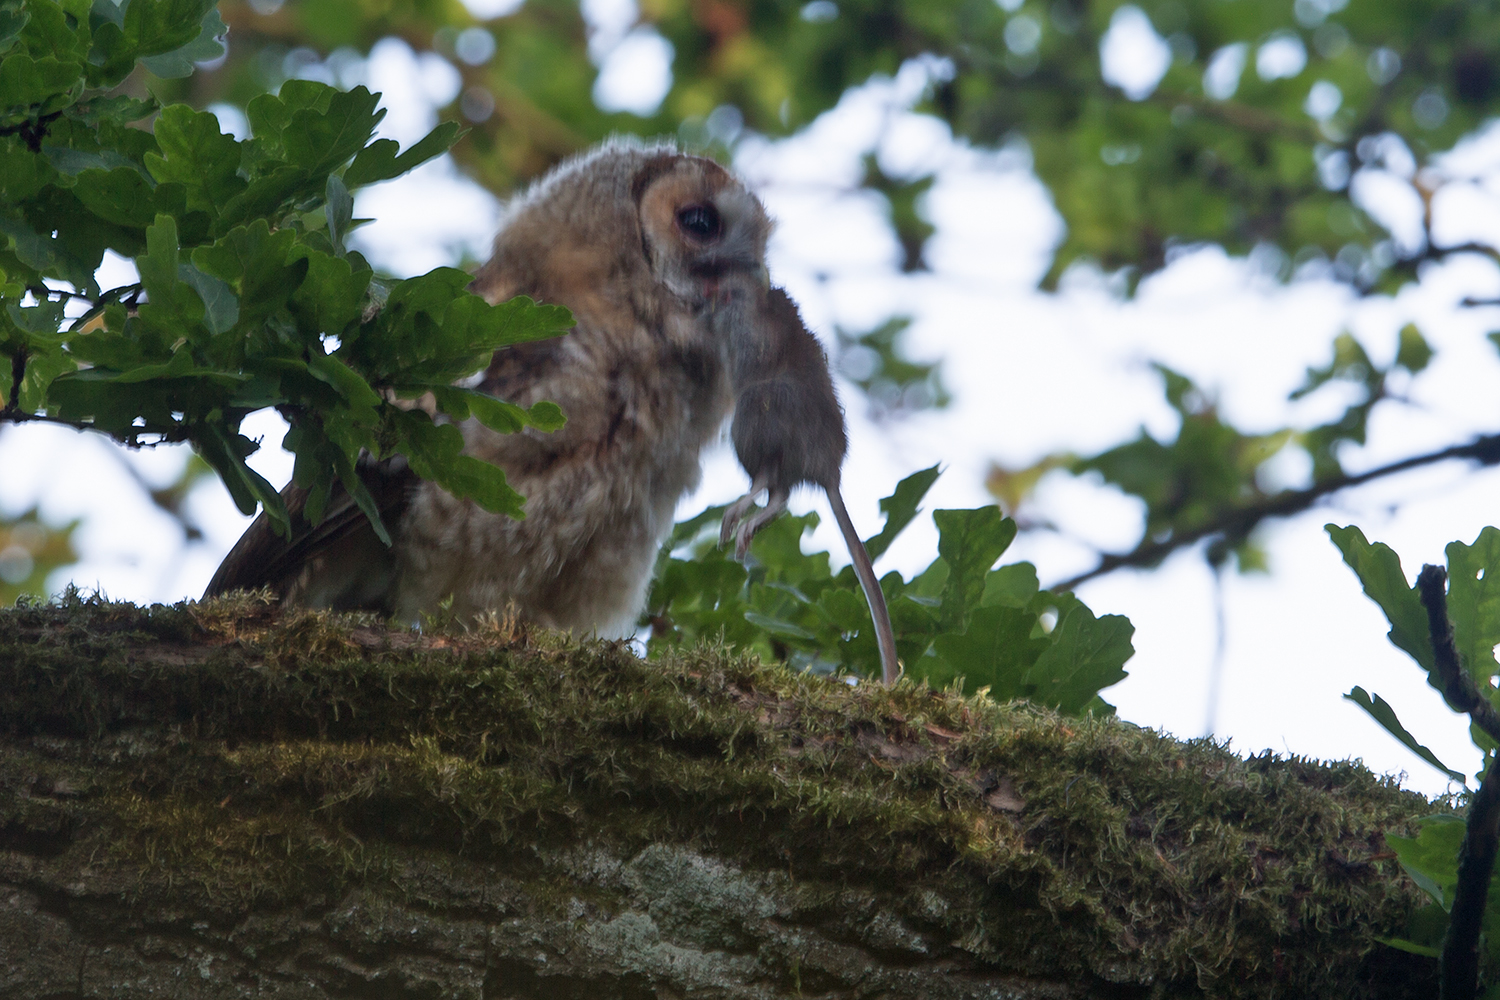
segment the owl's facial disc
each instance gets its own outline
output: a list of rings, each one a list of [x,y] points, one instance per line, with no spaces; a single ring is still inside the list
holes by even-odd
[[[717,302],[729,288],[749,282],[765,286],[764,252],[770,224],[759,201],[717,164],[701,158],[681,156],[645,186],[638,203],[646,256],[654,277],[675,294],[698,306]]]

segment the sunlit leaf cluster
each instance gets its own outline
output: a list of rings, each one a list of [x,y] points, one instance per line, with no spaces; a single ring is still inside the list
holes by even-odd
[[[464,76],[458,104],[478,127],[460,155],[483,179],[509,185],[614,130],[725,138],[722,129],[702,128],[720,108],[733,108],[732,122],[772,136],[793,131],[835,105],[850,87],[919,59],[932,83],[922,109],[943,119],[956,135],[984,147],[1022,137],[1069,228],[1048,280],[1081,258],[1147,273],[1164,265],[1170,247],[1209,240],[1241,253],[1261,243],[1280,248],[1285,266],[1330,259],[1346,278],[1369,285],[1394,266],[1397,277],[1411,275],[1379,227],[1348,196],[1351,173],[1444,149],[1500,109],[1500,13],[1493,4],[1448,0],[1401,2],[1163,0],[1143,4],[956,0],[797,2],[790,0],[730,0],[708,4],[655,0],[640,4],[640,30],[658,33],[670,47],[672,80],[661,106],[644,117],[601,110],[592,98],[596,74],[584,20],[569,0],[532,0],[505,17],[480,25],[454,4],[367,5],[351,0],[287,4],[266,18],[239,4],[225,4],[226,18],[243,35],[242,72],[225,77],[229,99],[286,72],[280,57],[303,44],[324,55],[343,45],[362,52],[383,35],[395,35],[449,58]],[[1144,23],[1165,62],[1155,83],[1144,87],[1106,78],[1100,47],[1123,22]],[[912,207],[925,179],[888,177],[869,169],[864,184],[888,197],[908,267],[919,265],[923,223]]]

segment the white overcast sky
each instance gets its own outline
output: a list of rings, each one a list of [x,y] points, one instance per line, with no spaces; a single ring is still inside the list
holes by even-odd
[[[894,80],[872,80],[795,137],[774,143],[749,135],[737,144],[736,165],[779,222],[771,247],[772,276],[800,301],[809,324],[828,341],[835,325],[864,330],[896,312],[912,314],[907,353],[940,361],[953,405],[900,422],[871,423],[856,390],[844,387],[852,434],[844,494],[864,533],[879,529],[877,502],[901,477],[939,461],[946,467],[925,509],[986,504],[983,478],[991,460],[1018,467],[1058,449],[1092,452],[1133,438],[1141,428],[1168,439],[1177,427],[1147,360],[1166,362],[1214,393],[1227,419],[1249,430],[1318,425],[1350,401],[1336,385],[1293,405],[1285,399],[1311,366],[1327,363],[1332,337],[1347,328],[1380,364],[1393,358],[1400,326],[1415,320],[1438,352],[1430,370],[1401,388],[1409,401],[1377,408],[1368,446],[1342,453],[1348,467],[1361,470],[1496,430],[1500,357],[1483,335],[1500,324],[1496,309],[1461,309],[1463,297],[1500,295],[1500,270],[1472,255],[1431,269],[1394,299],[1357,300],[1345,287],[1309,274],[1284,286],[1214,247],[1184,254],[1125,301],[1105,275],[1075,268],[1056,295],[1036,291],[1064,227],[1020,145],[983,152],[955,142],[943,123],[908,110],[921,94],[928,70],[911,64]],[[1479,762],[1462,721],[1447,710],[1420,670],[1384,639],[1387,626],[1321,529],[1324,522],[1354,523],[1399,551],[1410,579],[1423,562],[1443,562],[1443,546],[1499,520],[1500,473],[1451,463],[1367,487],[1264,530],[1272,572],[1223,578],[1224,659],[1213,732],[1243,753],[1268,749],[1320,758],[1362,757],[1377,772],[1407,772],[1407,786],[1437,794],[1448,783],[1340,696],[1357,684],[1388,699],[1409,729],[1451,766],[1471,773]],[[185,457],[172,448],[127,456],[97,438],[35,425],[0,431],[0,509],[11,515],[38,503],[50,521],[84,518],[77,541],[84,560],[48,584],[97,587],[111,597],[144,602],[195,598],[246,523],[216,481],[201,487],[189,501],[209,538],[194,546],[141,495],[124,463],[153,483],[172,479]],[[1151,572],[1120,572],[1080,588],[1094,612],[1128,614],[1136,628],[1129,678],[1105,693],[1124,719],[1186,738],[1204,735],[1218,633],[1214,577],[1194,550]],[[400,275],[485,256],[500,204],[442,158],[408,177],[360,192],[355,214],[377,220],[357,234],[372,261]],[[1033,560],[1045,586],[1092,566],[1092,545],[1119,552],[1139,538],[1142,507],[1101,484],[1053,473],[1026,512],[1059,525],[1064,532],[1024,534],[1003,561]],[[341,59],[302,72],[386,92],[383,134],[409,144],[456,94],[458,75],[447,62],[386,40],[365,61]],[[585,0],[602,78],[595,98],[607,107],[648,112],[670,86],[670,45],[636,21],[630,0]],[[1500,239],[1500,129],[1467,143],[1442,166],[1449,181],[1435,203],[1439,244]],[[861,155],[874,149],[888,173],[938,176],[923,207],[937,230],[926,251],[931,273],[905,276],[879,200],[857,190]],[[1103,43],[1107,78],[1133,96],[1147,95],[1171,56],[1144,16],[1126,8]],[[1396,150],[1381,169],[1360,172],[1355,190],[1398,236],[1412,233],[1419,208]],[[684,515],[740,495],[747,481],[724,446],[708,456],[703,488],[681,506]],[[925,516],[909,527],[878,568],[917,572],[936,554],[936,531]],[[253,462],[277,484],[291,474],[275,417],[246,424],[267,445]],[[1242,71],[1297,75],[1286,51],[1239,55]],[[1284,485],[1306,483],[1307,465],[1288,458],[1273,470]],[[811,544],[844,558],[826,518]],[[1324,113],[1329,96],[1307,72],[1310,112]],[[465,0],[490,17],[517,6],[515,0]],[[102,282],[129,280],[129,262],[109,261]],[[794,510],[820,507],[810,492],[795,499]],[[460,55],[487,57],[480,39]],[[244,127],[225,111],[225,129]]]

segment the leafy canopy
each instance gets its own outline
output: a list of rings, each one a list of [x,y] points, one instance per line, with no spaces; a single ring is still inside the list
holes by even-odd
[[[396,36],[450,59],[462,75],[475,132],[457,153],[490,186],[509,187],[612,132],[677,133],[690,142],[732,142],[741,127],[774,137],[799,130],[873,76],[920,65],[931,83],[917,108],[940,119],[959,138],[989,149],[1021,137],[1068,227],[1047,280],[1083,258],[1145,274],[1164,266],[1171,246],[1213,241],[1238,254],[1263,244],[1300,263],[1318,253],[1339,260],[1340,274],[1368,286],[1410,279],[1419,260],[1393,251],[1388,234],[1349,196],[1350,175],[1361,168],[1397,170],[1407,156],[1419,167],[1500,110],[1500,9],[1466,0],[1235,0],[1150,0],[1083,3],[1078,0],[846,0],[811,5],[790,0],[730,0],[712,5],[656,0],[640,4],[640,29],[657,32],[671,47],[671,84],[658,108],[640,115],[599,107],[590,32],[575,0],[533,0],[486,22],[456,6],[431,1],[372,6],[351,0],[309,0],[282,8],[273,20],[236,12],[236,48],[217,88],[233,100],[279,83],[283,54],[300,44],[324,55],[342,47],[365,53],[380,38]],[[865,187],[887,202],[908,263],[916,263],[930,229],[917,207],[931,175],[890,176],[872,156],[866,163]],[[1123,86],[1107,69],[1102,46],[1127,29],[1156,40],[1160,77]]]
[[[567,310],[519,299],[493,306],[466,291],[469,275],[449,267],[397,282],[381,278],[345,241],[354,225],[350,188],[394,177],[450,148],[461,129],[447,121],[404,151],[389,139],[370,140],[384,113],[370,91],[296,80],[247,102],[251,139],[226,136],[212,113],[106,93],[142,62],[157,76],[189,75],[195,62],[221,55],[225,27],[209,0],[131,0],[129,4],[3,0],[0,4],[0,351],[12,376],[0,385],[0,420],[57,422],[101,432],[129,446],[186,440],[221,477],[242,512],[261,506],[281,529],[290,527],[278,491],[245,463],[259,445],[239,431],[246,414],[272,406],[292,425],[282,445],[297,456],[295,482],[311,491],[308,511],[315,521],[338,481],[388,540],[369,492],[354,471],[359,452],[405,455],[418,474],[493,511],[521,517],[523,499],[508,487],[502,470],[462,454],[461,432],[400,401],[431,393],[438,411],[459,420],[472,416],[498,431],[557,428],[564,417],[550,402],[523,408],[452,385],[486,366],[497,348],[563,333],[573,324]],[[134,260],[141,281],[101,291],[94,278],[107,251]]]

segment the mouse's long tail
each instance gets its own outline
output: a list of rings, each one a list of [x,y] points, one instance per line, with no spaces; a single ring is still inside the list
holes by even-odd
[[[885,599],[868,554],[849,516],[838,489],[826,490],[836,520],[847,544],[855,571],[867,599],[875,629],[882,667],[883,682],[887,685],[894,684],[901,672],[901,666],[897,658],[894,635]]]

